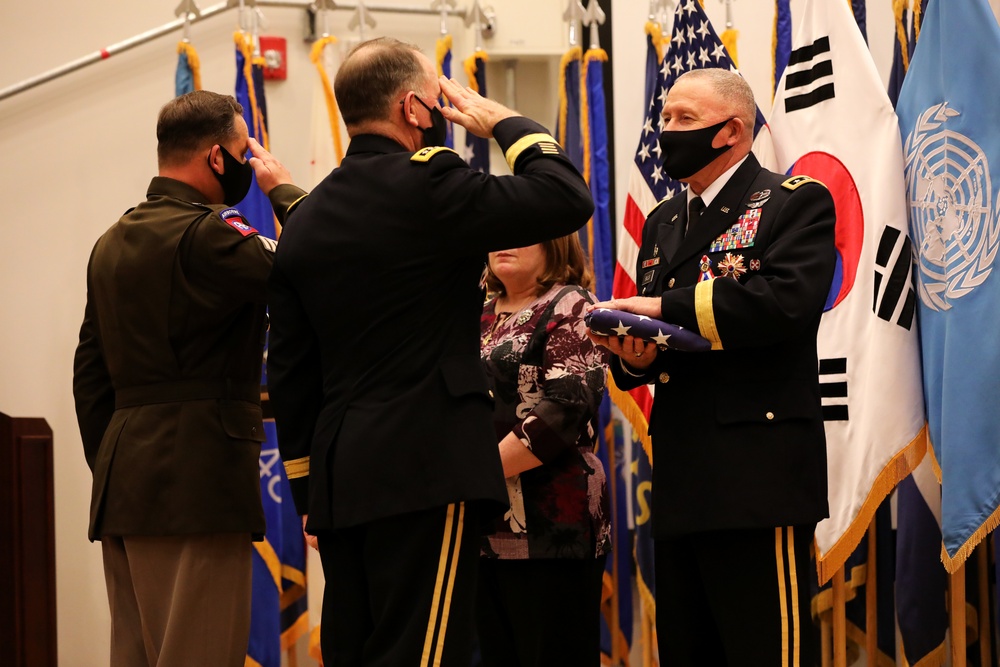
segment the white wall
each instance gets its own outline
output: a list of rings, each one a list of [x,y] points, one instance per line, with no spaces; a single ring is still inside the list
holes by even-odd
[[[86,540],[91,478],[82,454],[71,397],[72,359],[85,299],[85,269],[92,243],[126,209],[139,202],[155,169],[155,117],[160,106],[172,96],[178,34],[173,34],[0,102],[0,193],[8,211],[0,222],[3,255],[0,271],[0,411],[15,416],[46,417],[55,434],[56,528],[59,656],[62,667],[87,667],[107,664],[109,624],[99,546]],[[27,3],[3,0],[0,40],[4,54],[0,88],[13,85],[96,50],[171,21],[177,0]],[[556,113],[555,64],[565,44],[565,28],[559,18],[564,0],[492,0],[498,15],[498,36],[483,43],[493,54],[489,83],[492,95],[505,101],[507,92],[502,53],[534,56],[517,62],[516,105],[551,128]],[[289,53],[289,80],[266,84],[273,150],[302,182],[307,181],[309,121],[315,75],[304,40],[304,10],[267,8],[265,33],[287,37]],[[614,93],[617,182],[615,186],[619,212],[624,204],[627,174],[642,116],[645,0],[614,0]],[[761,101],[769,102],[772,1],[738,0],[733,5],[741,67]],[[230,92],[234,81],[232,33],[236,26],[235,11],[193,25],[192,40],[201,55],[205,88]],[[416,42],[432,55],[438,18],[379,14],[377,32]],[[868,28],[873,55],[885,79],[891,54],[892,27],[889,0],[870,0]],[[472,38],[459,20],[453,18],[455,73],[461,80],[460,60],[472,50]],[[334,12],[330,31],[346,42],[348,12]],[[707,9],[719,32],[725,24],[725,7],[716,0],[707,0]],[[392,4],[425,7],[430,0],[397,0]]]

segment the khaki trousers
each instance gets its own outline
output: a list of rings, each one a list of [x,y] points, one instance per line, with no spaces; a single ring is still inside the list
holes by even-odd
[[[242,667],[245,661],[250,625],[252,546],[250,535],[229,533],[180,536],[107,536],[102,538],[104,565],[112,623],[110,667]]]

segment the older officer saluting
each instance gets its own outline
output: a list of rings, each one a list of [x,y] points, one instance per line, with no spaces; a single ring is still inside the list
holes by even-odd
[[[484,296],[479,284],[488,251],[527,246],[574,232],[586,222],[594,207],[586,183],[542,126],[437,74],[434,63],[412,46],[385,37],[360,44],[346,58],[337,75],[334,90],[352,142],[343,163],[303,199],[280,164],[268,156],[252,162],[284,225],[269,289],[271,328],[268,374],[281,451],[299,513],[308,515],[306,530],[317,535],[327,583],[323,608],[322,652],[326,665],[468,665],[482,520],[505,508],[507,496],[492,420],[491,392],[479,358],[479,320]],[[479,136],[496,138],[514,176],[495,177],[471,170],[455,152],[442,147],[446,118]],[[437,105],[442,91],[455,108]]]
[[[810,665],[818,644],[809,620],[808,553],[816,522],[828,516],[825,438],[818,381],[816,335],[834,270],[834,204],[824,186],[804,176],[790,178],[764,170],[750,152],[756,109],[751,89],[737,73],[707,68],[682,75],[670,89],[662,112],[666,130],[659,136],[667,174],[690,185],[686,192],[659,205],[647,217],[637,264],[639,295],[594,306],[622,309],[690,328],[712,342],[711,352],[660,351],[634,337],[592,337],[619,356],[610,364],[617,386],[626,390],[648,382],[657,384],[650,427],[654,450],[653,511],[658,636],[661,665]]]

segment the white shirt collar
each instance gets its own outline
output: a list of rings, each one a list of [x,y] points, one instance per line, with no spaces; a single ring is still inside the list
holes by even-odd
[[[700,196],[704,203],[706,209],[709,207],[712,201],[729,181],[735,172],[746,160],[749,154],[736,163],[714,181],[699,195],[695,195],[689,187],[687,190],[687,203],[689,204],[694,197]]]

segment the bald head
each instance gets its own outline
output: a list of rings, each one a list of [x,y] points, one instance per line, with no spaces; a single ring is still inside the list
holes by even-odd
[[[334,85],[336,98],[345,123],[349,127],[389,119],[401,96],[411,90],[421,90],[427,87],[425,65],[419,48],[392,38],[382,37],[363,42],[351,51],[337,72]]]
[[[712,104],[720,115],[739,118],[751,132],[755,124],[757,110],[752,90],[749,85],[742,76],[727,69],[717,68],[705,68],[688,71],[676,79],[671,90],[686,83],[696,83],[708,86],[711,92]]]

